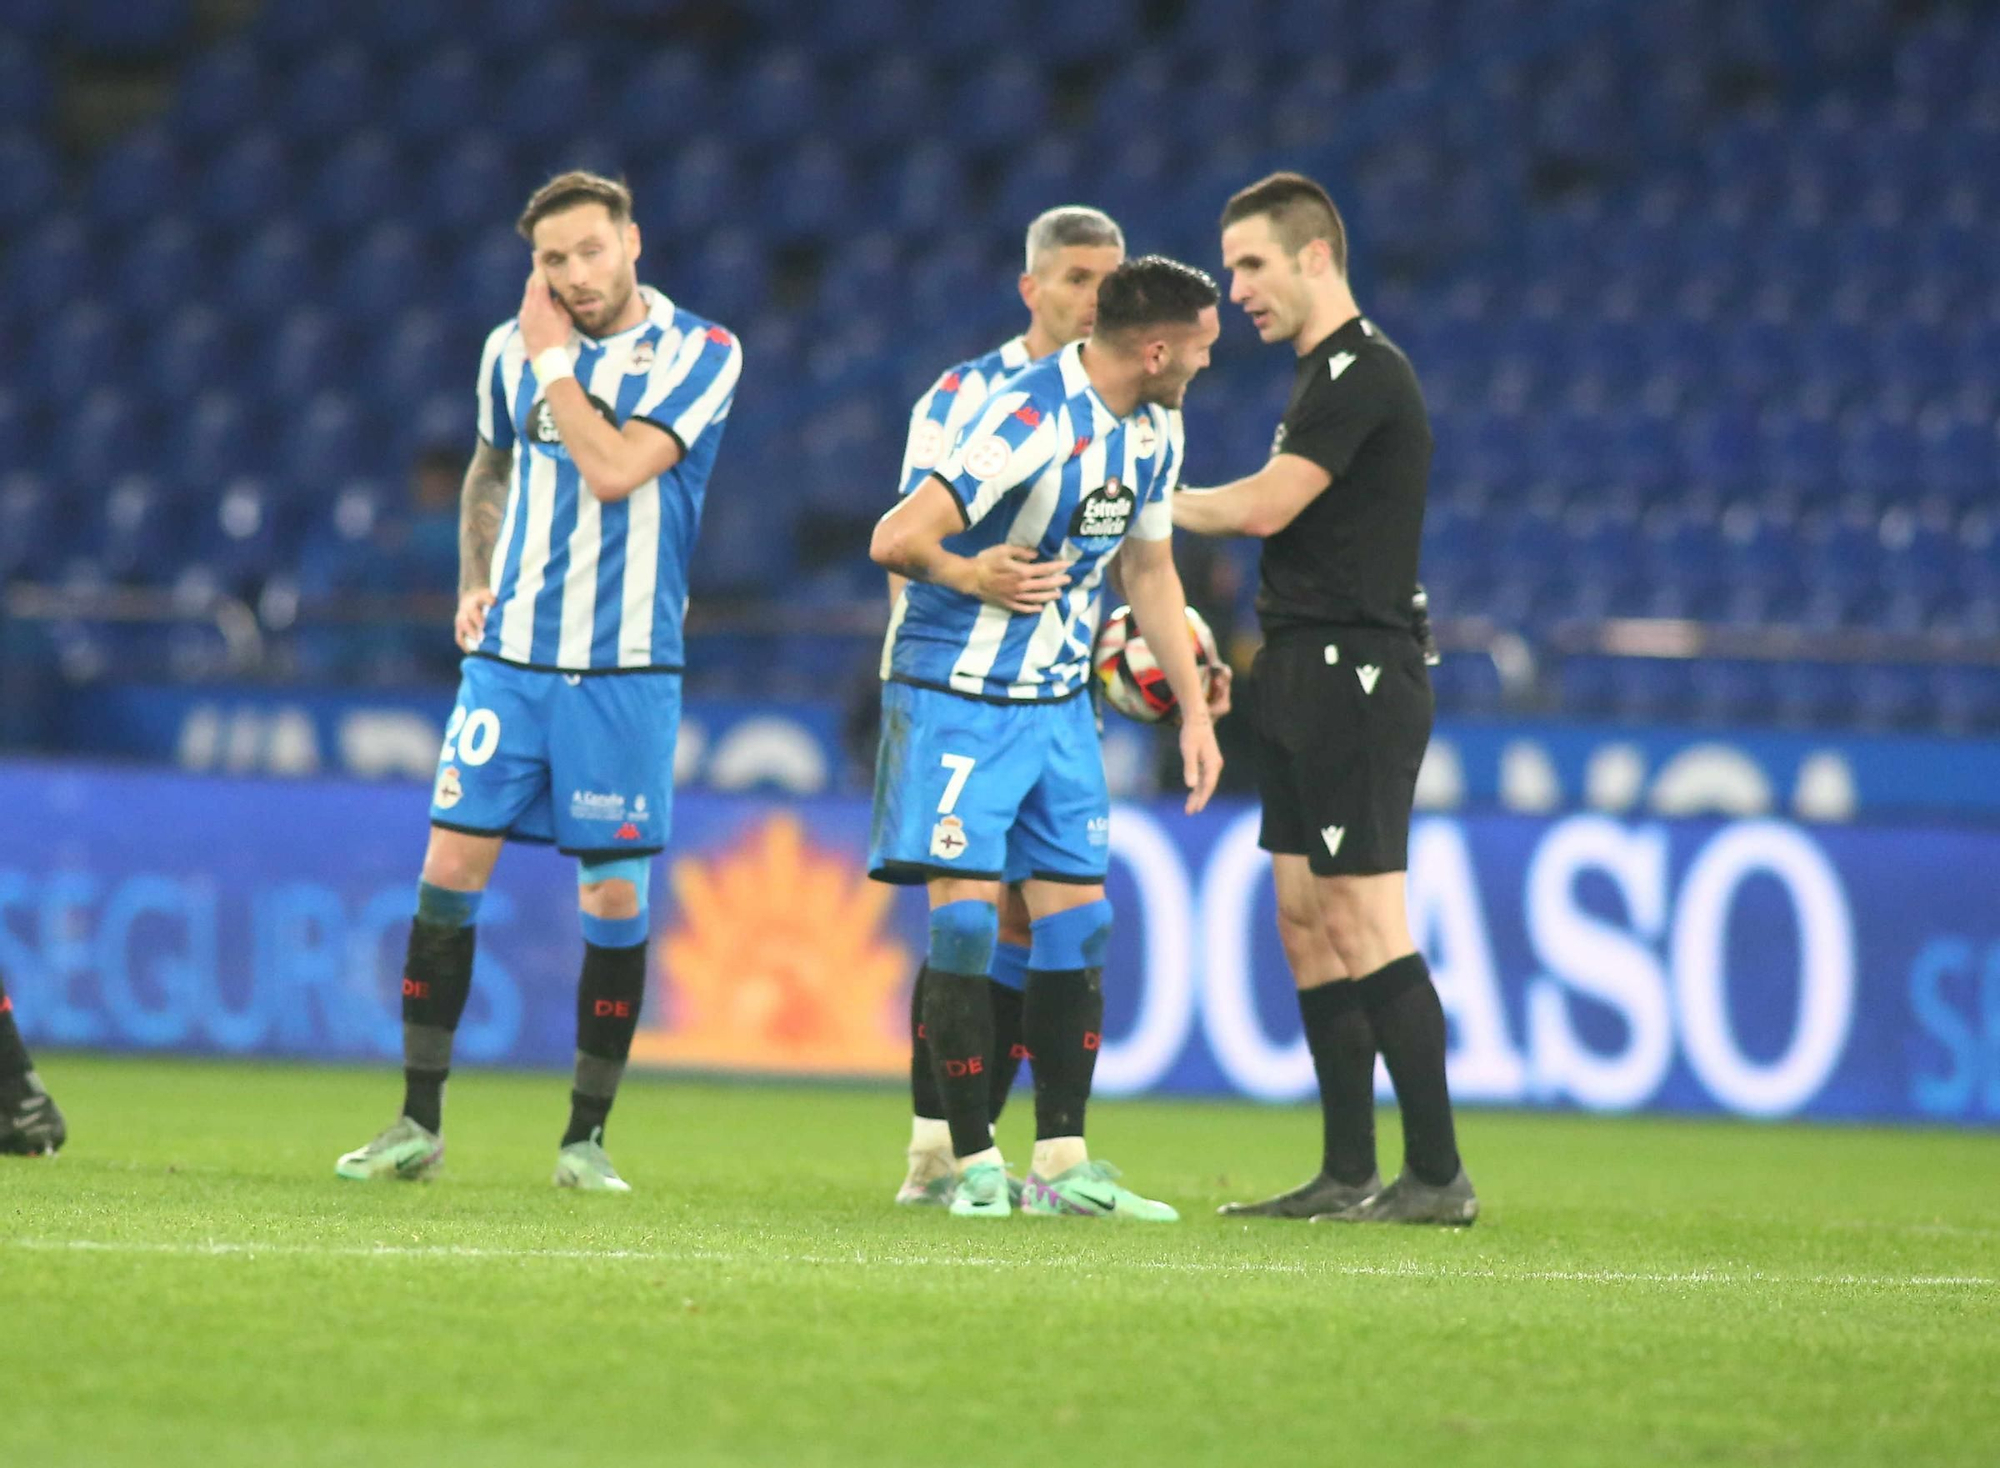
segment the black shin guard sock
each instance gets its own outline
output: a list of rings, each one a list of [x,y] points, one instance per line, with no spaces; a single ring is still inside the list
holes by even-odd
[[[20,1083],[32,1068],[32,1061],[17,1027],[11,999],[6,992],[4,977],[0,977],[0,1095],[6,1094]]]
[[[910,1016],[911,1054],[910,1085],[913,1117],[937,1120],[945,1117],[944,1103],[939,1093],[933,1057],[923,1013],[927,968],[920,967],[912,986]]]
[[[588,1140],[606,1125],[640,1018],[645,984],[647,944],[643,942],[625,947],[604,947],[587,942],[578,994],[576,1058],[571,1114],[561,1145]]]
[[[1339,980],[1299,991],[1298,997],[1303,1024],[1318,1081],[1323,1118],[1323,1172],[1342,1184],[1354,1186],[1367,1182],[1376,1172],[1373,1080],[1376,1043],[1359,983]]]
[[[1034,1066],[1037,1140],[1084,1135],[1085,1114],[1100,1043],[1104,1007],[1100,968],[1073,970],[1028,970],[1024,1001],[1023,1032]]]
[[[927,969],[924,984],[924,1019],[934,1062],[935,1082],[950,1130],[954,1154],[963,1158],[983,1151],[992,1145],[987,1058],[991,1052],[994,1019],[988,977]]]
[[[1446,1074],[1447,1035],[1444,1014],[1423,955],[1411,953],[1358,980],[1376,1044],[1385,1060],[1402,1113],[1406,1166],[1421,1181],[1438,1187],[1451,1181],[1460,1165]]]
[[[441,1130],[442,1092],[450,1067],[453,1038],[469,996],[476,943],[476,927],[450,927],[418,920],[412,922],[402,982],[402,1005],[406,1090],[402,1113],[434,1133]]]
[[[1022,1062],[1027,1054],[1023,1033],[1024,1015],[1024,993],[1008,985],[989,980],[994,1023],[993,1044],[989,1059],[990,1098],[989,1119],[996,1124],[1003,1111]]]

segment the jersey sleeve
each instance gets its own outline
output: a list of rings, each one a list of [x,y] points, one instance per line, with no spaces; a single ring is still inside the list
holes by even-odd
[[[1387,418],[1389,382],[1381,357],[1372,352],[1359,357],[1344,352],[1331,359],[1284,423],[1285,437],[1280,452],[1304,458],[1324,469],[1334,479],[1345,473],[1364,441]]]
[[[1163,431],[1164,443],[1158,468],[1153,476],[1147,502],[1141,506],[1128,533],[1131,538],[1148,541],[1168,540],[1173,536],[1172,499],[1180,484],[1185,450],[1184,422],[1180,411],[1165,410]]]
[[[913,406],[898,494],[907,497],[948,457],[960,434],[985,398],[985,378],[979,373],[960,368],[947,373]]]
[[[489,334],[482,353],[476,396],[476,421],[478,434],[483,441],[496,449],[512,451],[515,441],[514,425],[506,391],[502,362],[505,348],[515,329],[515,322],[509,321],[496,328]]]
[[[727,418],[743,362],[739,340],[719,325],[688,331],[677,350],[657,358],[645,392],[629,419],[648,422],[674,436],[685,455],[705,429]]]
[[[1055,419],[1059,404],[1038,403],[1028,392],[1002,391],[987,400],[941,465],[932,472],[955,497],[969,527],[978,523],[1012,490],[1042,474],[1055,459]]]

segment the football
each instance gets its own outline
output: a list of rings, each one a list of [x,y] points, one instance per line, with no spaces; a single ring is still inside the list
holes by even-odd
[[[1177,701],[1165,675],[1134,622],[1129,606],[1120,606],[1107,617],[1096,642],[1092,665],[1106,701],[1118,712],[1145,724],[1162,721],[1174,712]],[[1197,666],[1205,678],[1210,680],[1221,663],[1214,635],[1203,617],[1191,606],[1186,613]]]

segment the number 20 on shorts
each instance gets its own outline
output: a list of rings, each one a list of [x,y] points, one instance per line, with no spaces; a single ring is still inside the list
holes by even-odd
[[[440,757],[442,763],[458,762],[470,767],[482,766],[496,751],[500,735],[499,717],[489,709],[467,709],[460,705],[454,709],[446,729]]]

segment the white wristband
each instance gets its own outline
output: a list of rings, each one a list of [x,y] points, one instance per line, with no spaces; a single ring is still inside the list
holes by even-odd
[[[540,352],[533,360],[533,370],[539,384],[545,388],[561,378],[574,376],[573,366],[568,351],[565,347],[551,347]]]

